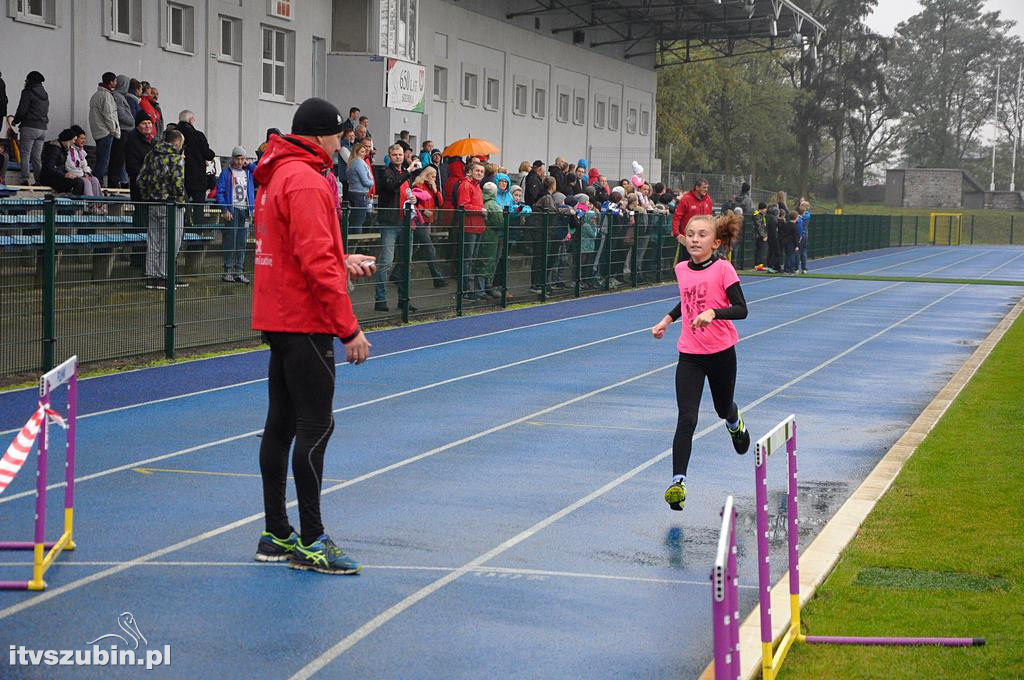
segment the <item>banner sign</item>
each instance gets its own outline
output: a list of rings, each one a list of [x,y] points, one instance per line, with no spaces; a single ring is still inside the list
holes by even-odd
[[[424,109],[426,78],[426,71],[425,66],[388,58],[387,62],[385,94],[387,108],[411,111],[423,113]]]

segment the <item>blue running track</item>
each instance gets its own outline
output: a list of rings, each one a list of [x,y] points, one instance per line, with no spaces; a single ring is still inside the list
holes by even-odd
[[[359,577],[331,577],[251,561],[263,520],[257,453],[266,404],[266,351],[88,379],[81,384],[75,550],[57,559],[44,593],[0,592],[0,678],[135,677],[139,670],[10,665],[10,645],[36,650],[85,650],[94,638],[120,632],[118,616],[131,611],[144,638],[138,650],[172,648],[171,664],[145,674],[157,678],[555,678],[696,677],[711,658],[709,571],[716,545],[719,510],[727,493],[737,497],[742,614],[754,607],[753,459],[736,455],[705,394],[683,513],[670,512],[664,502],[674,421],[675,328],[659,343],[648,330],[677,301],[675,287],[666,286],[372,333],[374,359],[359,367],[339,365],[335,405],[337,426],[326,455],[323,506],[327,530],[365,568]],[[805,546],[1024,292],[1024,247],[895,248],[811,262],[814,272],[1022,280],[1022,287],[764,277],[743,280],[750,311],[740,330],[737,399],[754,438],[792,412],[800,422],[802,542]],[[27,468],[0,497],[0,531],[6,540],[30,540],[34,503],[32,474]],[[35,396],[27,390],[0,394],[0,424],[5,445],[32,410]],[[0,579],[28,578],[30,554],[1,553]],[[784,457],[770,462],[772,514],[784,513]],[[55,532],[62,500],[58,465],[52,465],[48,512]],[[773,536],[773,577],[781,576],[785,541]]]

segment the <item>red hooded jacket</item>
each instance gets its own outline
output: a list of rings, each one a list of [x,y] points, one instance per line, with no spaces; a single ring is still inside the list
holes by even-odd
[[[464,219],[464,232],[470,234],[479,234],[485,232],[485,218],[483,214],[484,206],[481,186],[473,178],[468,178],[460,184],[458,200],[458,206],[464,208],[466,212]]]
[[[702,199],[697,197],[692,190],[685,193],[678,203],[672,219],[673,235],[677,238],[681,231],[692,217],[696,215],[712,215],[713,207],[712,199],[707,192]]]
[[[338,198],[333,176],[326,175],[332,168],[332,161],[322,149],[290,135],[272,137],[253,175],[259,187],[255,202],[254,220],[256,243],[252,329],[264,331],[332,334],[347,343],[358,334],[359,328],[347,289],[347,275],[337,210]]]

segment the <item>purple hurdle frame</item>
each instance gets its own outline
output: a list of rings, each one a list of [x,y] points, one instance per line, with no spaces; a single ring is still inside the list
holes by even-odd
[[[48,436],[49,417],[45,417],[38,436],[38,451],[36,481],[36,505],[34,541],[0,541],[0,550],[33,550],[33,575],[30,581],[0,581],[0,590],[44,590],[47,586],[42,577],[60,552],[73,550],[75,546],[72,535],[73,524],[76,426],[77,416],[77,387],[78,375],[77,356],[73,356],[59,366],[41,376],[39,384],[41,404],[48,410],[51,406],[51,392],[62,385],[68,384],[68,402],[65,468],[64,525],[63,534],[55,541],[45,541],[47,480],[49,451]]]
[[[738,580],[736,558],[736,514],[733,497],[729,495],[722,510],[722,520],[715,562],[711,572],[714,663],[715,680],[740,680],[740,668],[738,592]]]
[[[935,645],[956,647],[985,645],[984,638],[910,637],[804,636],[800,631],[798,499],[796,440],[796,423],[794,415],[790,415],[757,441],[755,448],[756,520],[758,563],[758,584],[762,653],[762,677],[766,680],[774,680],[791,646],[796,642],[812,644],[908,645]],[[771,581],[769,555],[767,460],[773,452],[780,450],[784,447],[787,453],[788,470],[787,505],[787,537],[789,565],[790,624],[774,651],[771,620]]]

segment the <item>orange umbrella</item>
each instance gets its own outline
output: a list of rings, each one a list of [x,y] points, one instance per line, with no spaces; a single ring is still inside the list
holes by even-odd
[[[459,156],[457,157],[491,155],[499,153],[500,149],[486,140],[477,138],[468,137],[451,143],[443,150],[442,155],[444,157]]]

